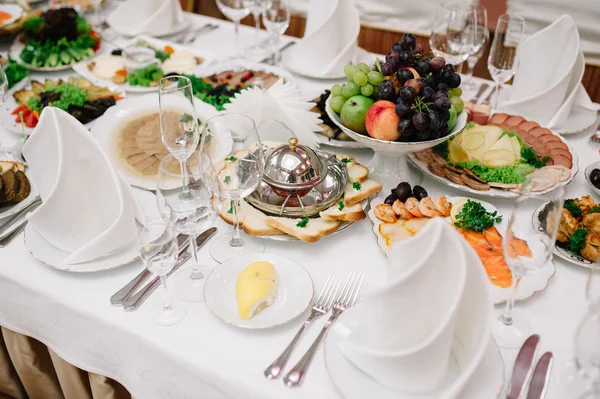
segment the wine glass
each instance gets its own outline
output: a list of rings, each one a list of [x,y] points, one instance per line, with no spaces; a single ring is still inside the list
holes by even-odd
[[[249,15],[250,11],[246,4],[246,0],[216,0],[217,6],[222,13],[228,18],[234,22],[235,32],[234,43],[235,41],[235,51],[236,57],[241,58],[242,56],[240,51],[239,36],[239,29],[240,21],[244,18]]]
[[[494,108],[498,107],[498,97],[501,85],[509,81],[515,74],[518,63],[518,46],[521,42],[523,38],[525,21],[522,17],[504,14],[499,17],[493,39],[488,60],[488,70],[495,83],[496,88],[495,93],[495,101]]]
[[[204,286],[207,276],[211,273],[212,268],[200,264],[197,255],[197,246],[196,237],[215,223],[219,212],[220,198],[217,176],[212,166],[212,162],[209,156],[197,150],[190,158],[187,166],[188,170],[186,174],[188,181],[187,188],[181,185],[181,171],[178,160],[172,155],[167,155],[160,163],[157,181],[157,191],[158,205],[162,216],[172,227],[176,233],[188,235],[190,240],[190,248],[192,259],[192,265],[183,269],[173,277],[174,293],[181,299],[192,302],[199,302],[204,300]],[[183,190],[187,190],[187,195],[184,200],[180,194]]]
[[[503,241],[503,251],[504,257],[512,273],[512,290],[504,311],[494,323],[493,328],[493,333],[497,343],[501,348],[519,348],[531,333],[531,327],[522,314],[513,311],[515,295],[522,278],[537,271],[547,265],[551,260],[564,202],[565,188],[561,186],[548,193],[529,197],[528,192],[531,181],[526,179],[522,186],[520,194],[514,206]]]
[[[179,249],[174,231],[168,224],[163,221],[154,221],[149,223],[141,229],[138,239],[140,250],[140,257],[148,271],[159,276],[164,292],[164,297],[151,308],[151,312],[157,324],[167,326],[175,324],[184,319],[187,313],[186,307],[182,304],[172,299],[167,287],[167,275],[173,268],[179,253]]]
[[[459,1],[451,1],[442,3],[438,9],[432,26],[431,35],[429,40],[431,49],[436,56],[444,57],[448,63],[451,63],[456,65],[466,60],[471,53],[475,42],[475,34],[478,28],[478,24],[475,6],[465,2]]]
[[[475,9],[475,19],[477,22],[476,26],[470,23],[470,29],[473,29],[474,33],[474,42],[470,53],[466,61],[467,67],[466,78],[463,82],[463,84],[468,91],[473,91],[474,85],[472,80],[473,70],[485,49],[485,45],[489,39],[489,35],[487,15],[487,11],[485,7],[480,4],[474,5]]]
[[[281,56],[279,46],[279,42],[281,37],[289,27],[290,21],[290,12],[286,1],[282,0],[274,0],[271,7],[263,11],[263,22],[269,35],[273,50],[273,65],[277,65],[279,63]]]
[[[0,67],[0,105],[3,105],[6,100],[8,96],[8,80],[5,72],[3,67]],[[4,156],[12,154],[9,149],[3,147],[0,142],[0,156],[4,155]]]
[[[273,0],[244,0],[245,5],[250,11],[253,16],[255,23],[255,45],[248,48],[246,52],[251,55],[261,55],[264,53],[265,49],[264,43],[260,41],[260,30],[261,32],[260,21],[261,15],[263,11],[271,7],[273,3]]]
[[[246,115],[231,113],[216,116],[208,120],[204,127],[203,136],[210,140],[217,140],[228,145],[231,149],[224,160],[213,160],[221,165],[217,168],[218,181],[222,198],[229,201],[223,207],[227,206],[227,212],[233,216],[234,222],[234,229],[232,234],[221,235],[214,240],[210,248],[211,255],[216,261],[221,263],[230,258],[244,254],[260,252],[264,252],[264,244],[255,240],[246,241],[241,237],[238,213],[240,206],[240,202],[257,188],[262,180],[264,165],[264,150],[257,131],[254,121]]]
[[[194,105],[194,98],[191,81],[187,78],[182,76],[171,76],[163,78],[159,81],[159,94],[160,124],[162,141],[173,157],[179,161],[183,188],[180,192],[182,199],[191,198],[188,187],[187,160],[196,150],[199,143],[199,135],[198,122]]]

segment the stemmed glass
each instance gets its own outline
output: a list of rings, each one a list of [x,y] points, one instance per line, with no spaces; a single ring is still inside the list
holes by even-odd
[[[214,240],[211,246],[211,255],[216,261],[221,263],[230,258],[244,254],[260,252],[264,252],[264,245],[256,240],[246,241],[241,237],[238,213],[241,201],[255,190],[262,180],[264,165],[264,150],[257,131],[254,121],[246,115],[232,113],[215,116],[207,121],[204,128],[203,137],[210,137],[210,140],[216,140],[229,146],[230,150],[224,160],[213,160],[220,165],[217,169],[218,179],[222,198],[229,201],[227,212],[234,218],[234,229],[232,234],[221,235]]]
[[[162,141],[173,157],[179,161],[182,181],[181,199],[190,198],[188,183],[187,163],[188,159],[196,150],[199,143],[199,129],[194,104],[194,98],[191,81],[187,78],[182,76],[170,76],[159,80],[159,94],[160,124]]]
[[[472,81],[473,71],[485,49],[485,45],[489,39],[489,35],[487,15],[487,11],[485,7],[480,4],[474,5],[475,9],[475,18],[477,22],[476,26],[471,25],[471,27],[474,31],[474,43],[470,53],[466,61],[467,67],[466,75],[467,77],[463,82],[463,84],[467,90],[473,91],[474,85]]]
[[[166,276],[173,268],[179,252],[179,248],[177,242],[174,232],[168,224],[163,221],[148,222],[141,230],[138,239],[140,250],[140,256],[146,268],[152,273],[159,276],[162,285],[164,289],[164,297],[150,309],[153,315],[157,324],[165,326],[173,325],[184,319],[187,313],[186,307],[182,304],[172,299],[167,287],[167,281]]]
[[[546,194],[531,196],[527,195],[527,189],[532,182],[526,180],[523,184],[520,194],[514,206],[503,241],[503,251],[504,257],[512,273],[512,291],[504,311],[494,323],[493,328],[493,333],[499,348],[518,348],[531,333],[531,327],[525,317],[521,314],[513,311],[515,295],[522,278],[537,271],[547,265],[551,260],[563,207],[565,190],[562,186]]]
[[[429,41],[431,49],[436,56],[444,57],[448,62],[456,65],[466,60],[471,53],[475,42],[475,34],[478,29],[478,24],[475,7],[468,3],[460,1],[443,2],[438,9],[433,23]]]
[[[263,22],[269,35],[273,50],[273,65],[277,65],[281,58],[279,41],[281,37],[285,32],[289,26],[290,20],[290,12],[286,0],[274,0],[271,7],[263,11]]]
[[[488,59],[488,70],[496,85],[494,107],[496,109],[498,105],[498,98],[501,85],[509,81],[515,74],[518,63],[518,47],[523,38],[525,21],[522,17],[504,14],[498,19],[496,28]]]
[[[261,15],[263,11],[271,7],[273,3],[273,0],[244,0],[245,5],[247,6],[253,16],[255,23],[255,45],[250,47],[246,50],[248,53],[255,54],[262,54],[265,50],[263,43],[260,40],[260,30],[261,32],[260,21]]]
[[[4,70],[4,68],[0,67],[0,105],[4,104],[8,96],[8,80]],[[0,156],[10,155],[11,151],[3,147],[0,142]]]
[[[239,36],[239,29],[240,21],[244,18],[249,15],[250,9],[248,8],[245,0],[216,0],[216,3],[220,11],[228,18],[234,22],[235,32],[235,51],[236,57],[241,58],[242,56],[240,49]]]
[[[190,248],[192,259],[192,265],[183,269],[173,277],[174,291],[175,295],[186,301],[199,302],[204,300],[204,286],[206,278],[213,268],[201,265],[198,259],[196,237],[214,224],[218,216],[220,201],[220,193],[216,175],[209,156],[197,150],[190,158],[187,167],[186,177],[188,181],[187,187],[181,184],[181,171],[178,160],[172,155],[167,155],[160,163],[157,181],[157,196],[159,209],[163,217],[176,233],[188,235],[190,240]],[[186,195],[181,195],[185,189]]]

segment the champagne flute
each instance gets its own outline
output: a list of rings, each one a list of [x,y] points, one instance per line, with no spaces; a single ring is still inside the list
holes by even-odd
[[[279,42],[281,37],[289,27],[290,19],[290,12],[286,0],[274,0],[270,8],[263,11],[263,22],[270,37],[270,39],[273,49],[273,65],[277,65],[281,58],[280,47]]]
[[[561,186],[546,194],[532,196],[528,196],[528,188],[531,183],[527,178],[522,186],[520,194],[514,206],[503,241],[503,251],[504,257],[512,273],[512,291],[503,313],[493,324],[493,334],[499,347],[504,348],[519,348],[531,333],[531,327],[525,317],[521,314],[513,311],[515,296],[522,278],[537,271],[551,261],[564,201],[565,188]],[[536,229],[538,223],[540,227]]]
[[[212,160],[220,164],[217,174],[222,198],[228,200],[222,205],[234,219],[234,229],[232,234],[226,234],[216,238],[211,245],[211,255],[216,261],[221,263],[230,258],[244,254],[260,252],[264,252],[264,244],[256,240],[245,241],[241,236],[238,213],[241,202],[257,188],[262,180],[264,165],[264,150],[254,121],[246,115],[232,113],[215,116],[207,121],[204,128],[203,137],[210,137],[208,140],[227,144],[231,149],[224,160]]]
[[[521,42],[523,38],[525,21],[522,17],[507,14],[503,14],[498,19],[496,28],[488,59],[488,70],[496,85],[494,107],[496,109],[498,105],[498,98],[501,85],[509,81],[515,74],[518,63],[518,46]]]
[[[253,16],[255,23],[255,34],[256,48],[260,50],[262,47],[260,41],[260,31],[261,29],[260,24],[260,20],[262,12],[272,6],[274,0],[244,0],[244,3],[248,8]]]
[[[172,155],[167,155],[160,163],[157,181],[157,196],[159,209],[165,221],[167,221],[176,233],[188,235],[190,240],[190,249],[192,257],[192,265],[177,272],[173,278],[174,292],[180,299],[191,302],[199,302],[204,300],[204,285],[207,277],[212,271],[211,267],[201,265],[198,259],[196,237],[215,223],[219,212],[220,198],[217,176],[212,166],[212,162],[209,156],[197,150],[191,157],[187,167],[187,175],[188,183],[187,187],[181,186],[181,171],[178,160]],[[180,194],[185,188],[187,195],[183,200]]]
[[[466,78],[463,83],[467,90],[472,91],[474,90],[474,85],[472,79],[474,69],[485,49],[485,45],[489,39],[487,12],[486,8],[480,4],[474,5],[475,9],[475,18],[477,22],[476,26],[470,25],[474,32],[474,43],[470,53],[466,61],[467,67]]]
[[[431,49],[436,56],[444,57],[448,63],[451,63],[456,65],[466,60],[471,53],[475,42],[475,33],[477,32],[478,26],[475,7],[468,3],[460,1],[449,1],[441,4],[437,11],[432,27],[429,41]]]
[[[146,268],[152,273],[159,276],[161,284],[164,289],[164,297],[150,309],[157,324],[164,326],[174,325],[184,319],[187,313],[186,307],[172,299],[167,287],[167,281],[166,277],[168,273],[174,266],[178,255],[179,249],[174,232],[168,224],[163,221],[154,221],[149,223],[141,229],[138,239],[140,250],[140,256]]]
[[[190,198],[187,171],[187,160],[196,150],[199,143],[199,135],[198,122],[194,105],[194,98],[191,81],[187,78],[182,76],[171,76],[160,79],[159,86],[160,125],[162,141],[173,157],[179,161],[183,188],[180,193],[182,199]]]
[[[217,6],[222,13],[228,18],[234,22],[235,32],[235,36],[234,40],[235,44],[235,51],[236,57],[241,58],[242,56],[240,49],[239,38],[239,29],[240,21],[244,18],[249,15],[250,11],[246,4],[245,0],[216,0]]]

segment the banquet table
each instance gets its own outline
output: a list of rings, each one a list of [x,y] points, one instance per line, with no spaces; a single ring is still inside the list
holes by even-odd
[[[159,298],[155,293],[138,311],[128,313],[110,304],[109,297],[134,277],[143,267],[139,261],[114,270],[95,273],[71,273],[55,270],[35,260],[27,250],[21,236],[0,252],[0,326],[39,340],[68,362],[86,371],[109,377],[119,382],[136,398],[242,398],[246,399],[291,398],[341,398],[328,376],[322,348],[317,352],[304,384],[298,388],[287,388],[281,380],[267,380],[262,372],[288,344],[307,314],[284,326],[265,330],[245,330],[227,324],[211,313],[204,303],[187,303],[188,313],[184,321],[169,328],[155,325],[148,308]],[[524,312],[541,339],[539,352],[552,351],[555,357],[547,399],[565,398],[555,377],[563,364],[572,358],[574,329],[586,310],[584,290],[589,271],[555,258],[556,272],[545,289],[517,305],[517,310]],[[341,233],[326,237],[315,243],[266,241],[265,253],[274,253],[296,260],[308,270],[314,282],[315,292],[319,292],[329,274],[344,276],[353,268],[366,273],[363,295],[383,279],[388,261],[378,246],[372,231],[372,223],[368,219],[351,226]],[[199,37],[191,46],[216,53],[222,59],[233,55],[233,25],[225,21],[194,15],[195,24],[216,23],[221,27]],[[586,166],[597,160],[600,147],[589,142],[590,131],[566,137],[579,156],[579,172],[568,186],[567,198],[591,193],[582,173]],[[302,355],[325,322],[324,317],[308,330],[288,364],[293,365]],[[422,184],[431,195],[460,196],[462,192],[425,177]],[[335,81],[319,81],[296,76],[297,83],[307,92],[329,88]],[[510,213],[514,200],[480,197],[494,205],[507,217]],[[344,150],[351,155],[366,165],[373,154],[371,150]],[[4,145],[10,146],[23,138],[2,129],[0,139]],[[503,350],[507,380],[517,351]],[[208,251],[209,242],[199,252],[200,260],[209,265],[216,266]],[[228,231],[232,227],[219,220],[219,234]],[[252,29],[243,27],[242,34],[249,35]],[[336,152],[335,148],[323,146],[326,151]],[[503,308],[497,305],[497,314]],[[1,112],[8,112],[3,106]]]

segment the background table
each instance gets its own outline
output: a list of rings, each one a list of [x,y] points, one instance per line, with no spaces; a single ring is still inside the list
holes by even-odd
[[[322,349],[317,353],[303,388],[287,389],[281,381],[269,381],[263,377],[263,370],[283,350],[303,321],[303,317],[283,327],[264,331],[242,330],[226,324],[212,314],[203,303],[188,304],[188,316],[183,322],[168,328],[155,325],[147,309],[159,298],[155,294],[137,312],[129,313],[110,305],[109,297],[138,273],[143,266],[138,262],[112,271],[89,274],[64,273],[47,267],[32,258],[19,238],[0,252],[0,326],[38,339],[70,363],[87,371],[112,378],[120,382],[137,398],[258,398],[339,398],[327,375]],[[574,331],[585,310],[584,287],[589,270],[575,267],[557,259],[555,263],[557,271],[546,289],[516,307],[525,312],[541,339],[540,351],[553,350],[556,359],[547,399],[564,398],[556,381],[556,372],[571,356]],[[329,274],[346,275],[351,268],[367,272],[364,293],[383,277],[388,263],[372,234],[372,222],[366,220],[353,225],[342,233],[326,237],[315,243],[266,241],[266,252],[280,254],[300,262],[311,274],[318,293]],[[568,187],[568,197],[590,194],[583,175],[584,167],[598,159],[598,147],[587,142],[591,131],[567,138],[579,156],[579,173]],[[233,53],[233,27],[227,22],[209,19],[222,27],[198,38],[194,46],[227,57]],[[460,192],[424,177],[423,185],[431,195],[464,195]],[[321,319],[309,330],[291,359],[290,365],[297,361],[325,321]],[[335,81],[317,81],[297,77],[297,81],[306,91],[329,88]],[[513,200],[485,199],[496,205],[505,216],[509,215]],[[343,150],[366,164],[372,155],[370,150]],[[517,351],[503,351],[507,370],[511,369]],[[209,242],[200,252],[200,258],[209,265],[216,265],[208,253]],[[20,138],[3,130],[0,137],[7,146]],[[218,225],[220,235],[232,228],[220,221]],[[195,15],[198,24],[207,23],[208,18]]]

